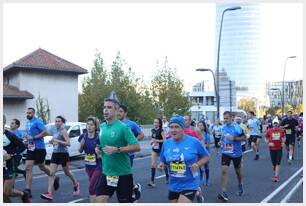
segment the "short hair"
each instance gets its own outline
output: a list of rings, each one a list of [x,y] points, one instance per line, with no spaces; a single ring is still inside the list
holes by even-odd
[[[121,104],[120,103],[119,108],[123,109],[123,110],[126,114],[128,112],[128,108],[123,104]]]
[[[255,113],[253,111],[249,111],[250,114],[254,116],[255,116]]]
[[[290,109],[287,113],[291,113],[292,114],[293,113]]]
[[[20,121],[17,119],[11,119],[16,122],[15,123],[18,127],[19,129],[20,125]]]
[[[226,111],[222,114],[225,115],[229,115],[230,117],[234,117],[233,116],[232,112],[228,111]]]
[[[118,109],[120,104],[118,100],[109,98],[107,98],[103,101],[106,102],[111,102],[115,105],[115,109]]]
[[[61,121],[65,124],[66,123],[66,119],[63,117],[59,115],[60,116],[55,117],[61,119]]]
[[[34,111],[32,112],[35,113],[35,109],[32,107],[30,107],[26,109],[30,110]]]

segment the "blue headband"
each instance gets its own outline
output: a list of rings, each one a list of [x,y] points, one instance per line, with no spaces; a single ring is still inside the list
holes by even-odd
[[[179,125],[182,129],[185,129],[186,125],[185,127],[185,121],[183,117],[179,115],[175,115],[171,117],[169,124],[169,126],[173,123],[175,123]]]

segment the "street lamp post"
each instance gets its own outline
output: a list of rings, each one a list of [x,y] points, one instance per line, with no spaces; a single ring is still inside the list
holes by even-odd
[[[233,7],[225,9],[222,14],[220,26],[219,35],[218,43],[217,60],[217,66],[216,70],[217,82],[217,89],[219,95],[219,65],[220,53],[220,49],[221,37],[223,21],[224,13],[227,11],[231,11],[241,9],[241,7],[239,6],[235,7]],[[220,100],[219,96],[215,98],[217,98],[217,118],[220,118],[219,114],[220,110],[219,112],[220,106]]]
[[[280,96],[282,97],[282,91],[278,88],[272,88],[269,90],[278,91],[280,92]],[[282,112],[283,110],[283,99],[281,98]]]
[[[290,58],[296,58],[296,56],[288,56],[290,57],[286,57],[285,61],[284,70],[283,76],[282,87],[282,117],[284,114],[284,100],[285,102],[284,96],[284,92],[285,94],[284,89],[284,83],[285,75],[287,60]]]
[[[216,100],[219,98],[219,91],[217,89],[216,84],[216,80],[214,72],[210,69],[206,68],[199,68],[195,70],[198,71],[202,71],[200,72],[210,71],[212,73],[214,81],[214,85]],[[219,113],[220,109],[218,103],[217,105],[217,118],[219,118]]]

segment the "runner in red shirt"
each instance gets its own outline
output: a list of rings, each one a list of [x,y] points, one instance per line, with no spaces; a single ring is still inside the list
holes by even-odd
[[[273,171],[275,172],[275,175],[273,179],[274,182],[278,182],[279,180],[279,176],[280,164],[282,156],[282,148],[285,147],[285,135],[286,135],[285,131],[281,128],[279,126],[279,121],[278,119],[274,119],[273,122],[273,128],[268,129],[267,133],[266,134],[266,143],[268,144],[273,167]]]

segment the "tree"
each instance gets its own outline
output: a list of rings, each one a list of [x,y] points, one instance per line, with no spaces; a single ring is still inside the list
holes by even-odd
[[[40,117],[40,118],[44,124],[46,124],[50,123],[50,109],[49,104],[47,99],[41,97],[39,93],[37,100],[36,101],[36,109],[38,117]]]
[[[295,109],[295,113],[297,114],[301,114],[299,113],[303,112],[303,104],[298,104]]]
[[[92,115],[96,116],[101,119],[103,119],[102,103],[106,97],[110,94],[111,90],[109,86],[108,78],[108,74],[105,68],[104,62],[100,52],[97,52],[95,56],[94,65],[92,69],[89,77],[85,78],[82,84],[82,92],[79,96],[79,121],[85,121],[88,116]]]
[[[173,113],[183,114],[187,112],[191,106],[188,98],[183,95],[183,81],[177,77],[176,69],[171,68],[168,64],[167,58],[166,56],[164,66],[160,69],[158,65],[157,71],[153,78],[151,82],[151,89],[153,98],[156,108],[160,114],[165,115],[168,117],[172,116]]]
[[[89,115],[97,116],[101,119],[103,119],[103,112],[102,105],[105,98],[109,97],[110,93],[114,90],[120,102],[128,107],[128,117],[133,120],[140,119],[142,123],[152,123],[154,116],[154,107],[152,97],[148,94],[150,93],[143,84],[143,81],[137,77],[130,67],[126,63],[119,52],[118,52],[109,72],[105,68],[103,59],[101,53],[97,52],[95,61],[90,76],[85,79],[82,85],[82,92],[79,96],[79,117],[80,121],[84,121]]]
[[[248,111],[252,111],[256,112],[257,110],[257,102],[258,102],[257,98],[253,97],[249,97],[247,98],[243,98],[239,100],[238,105],[238,109],[240,109],[244,110],[248,112]]]

